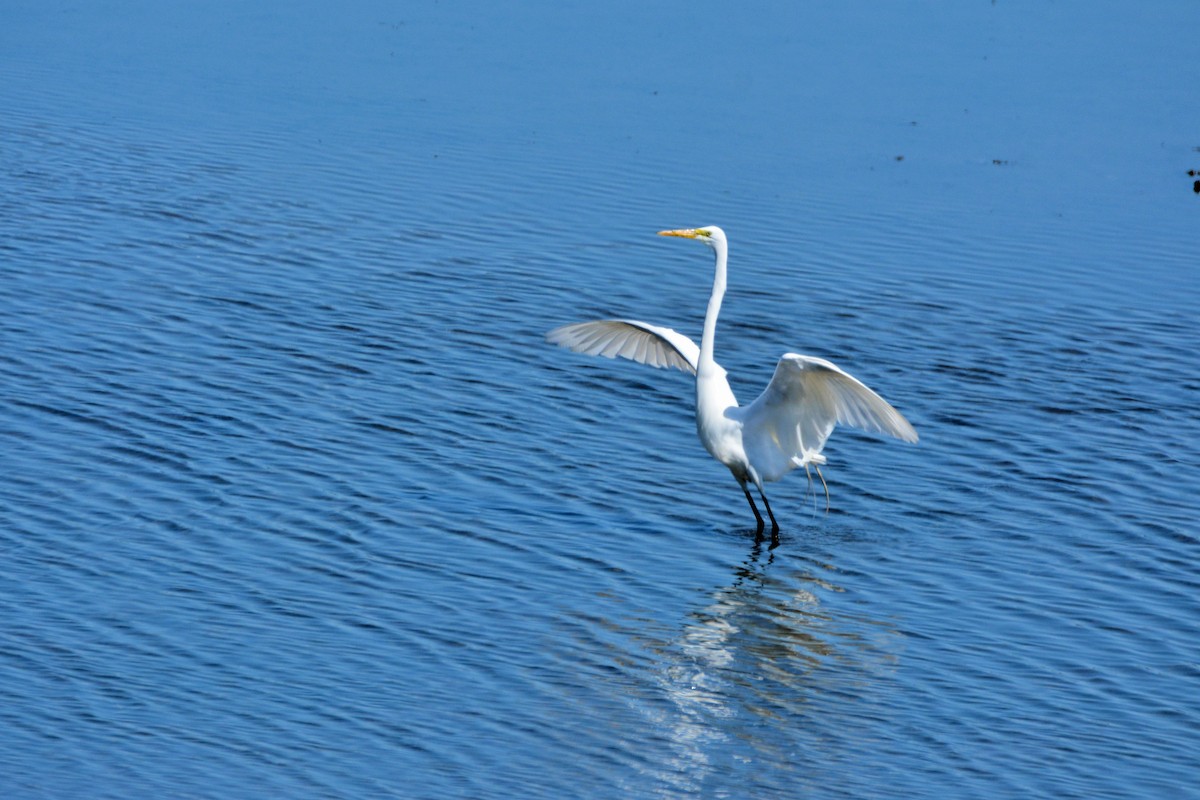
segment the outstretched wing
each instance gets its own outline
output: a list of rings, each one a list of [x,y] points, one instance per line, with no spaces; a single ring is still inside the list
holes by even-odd
[[[547,341],[580,353],[614,358],[618,356],[658,368],[672,367],[695,375],[699,356],[699,348],[691,339],[671,329],[634,320],[597,320],[558,327],[546,334]]]
[[[898,411],[865,385],[830,362],[820,358],[789,353],[780,358],[771,381],[761,395],[742,412],[744,445],[751,462],[764,480],[774,480],[793,468],[816,460],[835,425],[840,423],[872,431],[886,433],[909,442],[918,441],[917,432]]]

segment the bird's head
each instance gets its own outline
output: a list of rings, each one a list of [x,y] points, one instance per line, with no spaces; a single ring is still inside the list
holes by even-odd
[[[714,248],[725,242],[725,235],[722,229],[716,226],[707,226],[701,228],[668,230],[660,231],[658,235],[695,239],[701,241],[708,246]]]

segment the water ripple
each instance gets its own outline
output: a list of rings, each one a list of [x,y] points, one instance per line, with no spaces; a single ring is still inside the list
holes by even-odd
[[[236,136],[145,127],[111,116],[68,120],[18,104],[0,132],[8,190],[0,199],[0,466],[0,743],[0,793],[7,796],[733,796],[1186,796],[1192,782],[1200,726],[1195,515],[1200,433],[1197,420],[1195,248],[1158,204],[1116,213],[1100,199],[1071,216],[1009,195],[1002,177],[978,178],[991,206],[960,186],[945,195],[871,168],[874,195],[830,193],[796,179],[829,166],[747,152],[697,162],[694,151],[556,129],[445,127],[450,100],[435,93],[375,119],[363,98],[341,98],[336,124]],[[734,236],[731,286],[717,347],[744,400],[767,382],[775,357],[789,348],[833,358],[895,402],[922,432],[917,449],[840,430],[829,445],[830,514],[799,478],[771,486],[772,505],[788,523],[779,549],[755,545],[740,492],[695,442],[690,379],[546,348],[542,332],[572,319],[631,314],[698,335],[709,278],[704,252],[663,246],[656,229],[716,222]],[[371,28],[407,59],[420,50],[421,15]],[[634,81],[638,114],[680,101]],[[487,51],[479,30],[441,21]],[[682,125],[677,144],[697,142],[703,131]]]

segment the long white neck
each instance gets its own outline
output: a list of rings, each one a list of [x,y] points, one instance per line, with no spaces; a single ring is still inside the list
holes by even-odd
[[[716,256],[715,272],[713,286],[706,313],[703,330],[698,368],[702,371],[715,366],[714,351],[714,343],[717,320],[724,294],[726,290],[727,246],[723,240],[717,240],[714,247]]]
[[[741,440],[741,423],[730,414],[730,409],[736,409],[738,404],[729,384],[725,370],[715,362],[713,353],[717,320],[726,287],[727,247],[723,237],[711,240],[716,256],[714,283],[705,318],[696,376],[696,418],[698,435],[705,447],[713,457],[733,470],[735,475],[745,476],[747,460]]]

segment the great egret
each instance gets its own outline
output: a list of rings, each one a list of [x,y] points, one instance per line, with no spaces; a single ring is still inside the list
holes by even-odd
[[[709,227],[661,231],[658,235],[696,239],[715,250],[715,275],[699,348],[690,338],[668,328],[628,319],[599,320],[561,326],[546,334],[547,341],[580,353],[625,358],[655,367],[672,367],[696,375],[696,420],[698,436],[709,453],[730,470],[746,497],[757,521],[757,535],[761,535],[765,524],[747,485],[753,481],[771,519],[773,538],[780,530],[763,489],[763,481],[775,481],[797,467],[819,466],[827,461],[821,452],[836,422],[883,433],[914,443],[919,439],[915,430],[899,412],[868,387],[825,359],[786,352],[779,360],[769,385],[748,407],[740,407],[730,387],[726,371],[715,362],[713,352],[717,318],[726,288],[727,240],[721,227]]]

